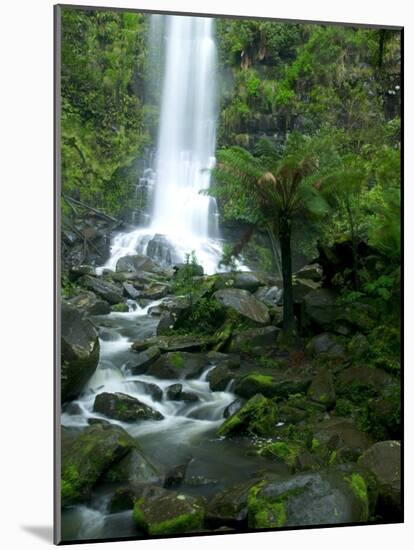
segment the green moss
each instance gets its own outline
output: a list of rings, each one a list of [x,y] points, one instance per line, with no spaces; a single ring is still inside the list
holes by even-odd
[[[183,356],[179,353],[171,353],[170,359],[172,364],[174,368],[181,369],[184,365],[184,360]]]
[[[287,465],[292,468],[294,468],[297,462],[297,458],[300,451],[300,447],[298,445],[284,442],[280,441],[281,442],[274,442],[266,445],[261,449],[260,454],[267,457],[274,457],[282,461]]]
[[[237,435],[250,435],[267,436],[273,433],[277,422],[278,410],[275,403],[260,394],[256,394],[235,414],[226,420],[218,430],[218,435],[230,437]]]
[[[283,527],[286,523],[286,507],[283,496],[272,502],[260,495],[260,492],[265,482],[260,482],[252,487],[248,496],[248,521],[249,527],[258,529],[263,528],[278,528]]]
[[[315,438],[313,438],[311,444],[311,449],[312,451],[316,451],[320,448],[321,444],[319,440]]]
[[[182,533],[192,531],[200,530],[203,526],[204,512],[201,507],[196,507],[191,511],[179,514],[176,516],[160,521],[155,521],[153,522],[147,519],[143,510],[144,499],[140,499],[135,502],[133,510],[133,518],[138,527],[146,532],[150,535],[162,535]]]
[[[365,481],[361,475],[356,473],[352,473],[351,476],[346,476],[345,479],[349,484],[353,492],[360,502],[362,507],[362,521],[367,520],[369,516],[369,503],[368,492],[367,487]]]
[[[122,302],[111,306],[111,311],[115,312],[119,312],[123,313],[124,312],[128,312],[129,309],[127,304]]]

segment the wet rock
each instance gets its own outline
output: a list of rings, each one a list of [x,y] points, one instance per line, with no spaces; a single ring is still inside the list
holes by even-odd
[[[107,302],[112,305],[117,304],[123,302],[123,292],[122,288],[116,284],[107,281],[100,277],[93,277],[89,275],[85,275],[78,280],[78,284],[89,290],[90,290]]]
[[[348,396],[352,399],[372,396],[377,395],[383,391],[392,383],[392,377],[382,369],[363,366],[353,366],[344,370],[337,376],[335,386],[337,394],[343,396]]]
[[[238,412],[245,402],[245,400],[240,398],[237,398],[224,409],[223,414],[223,418],[227,418]]]
[[[293,282],[293,294],[295,302],[301,303],[308,294],[320,288],[321,284],[318,282],[313,281],[309,279],[303,279],[294,277]]]
[[[304,473],[295,475],[285,480],[269,480],[256,484],[250,489],[248,499],[248,527],[253,529],[264,528],[278,528],[292,526],[305,526],[364,522],[368,520],[369,506],[367,488],[365,481],[361,475],[357,473],[344,474],[340,472],[323,471],[316,473]]]
[[[207,380],[209,383],[211,391],[224,391],[228,385],[234,377],[234,372],[232,371],[224,364],[216,367],[209,372],[207,376]]]
[[[118,261],[116,265],[116,272],[160,272],[160,267],[152,259],[144,255],[137,254],[135,255],[121,257]]]
[[[329,289],[321,288],[319,289],[313,290],[307,293],[303,300],[304,302],[304,312],[307,322],[314,323],[322,328],[328,328],[336,320],[339,309],[337,303],[338,295]]]
[[[198,378],[208,363],[204,354],[181,352],[169,352],[162,355],[147,369],[146,374],[162,379]]]
[[[263,273],[259,272],[230,272],[228,273],[219,273],[214,276],[214,290],[231,289],[237,289],[246,290],[250,292],[255,292],[260,286],[271,286],[277,284],[277,280]]]
[[[135,503],[133,511],[133,518],[138,528],[149,535],[161,535],[178,534],[201,531],[203,527],[204,515],[204,508],[202,500],[168,490],[156,490],[152,489],[145,492]]]
[[[206,509],[206,523],[209,528],[216,529],[222,526],[240,528],[247,528],[248,506],[247,501],[249,492],[255,481],[249,481],[249,482],[232,486],[216,494],[208,503]]]
[[[303,267],[295,274],[298,278],[303,279],[309,279],[313,281],[317,282],[321,281],[322,277],[322,267],[318,264],[311,264]]]
[[[240,368],[240,355],[231,353],[224,353],[212,350],[212,351],[208,352],[207,357],[208,362],[210,365],[221,366],[225,366],[229,369],[234,370]]]
[[[164,335],[173,329],[175,325],[176,319],[172,313],[168,312],[162,312],[160,316],[160,318],[156,331],[157,336]]]
[[[254,372],[237,379],[234,388],[234,392],[241,397],[249,398],[256,393],[260,393],[268,397],[286,397],[290,394],[301,393],[306,392],[311,383],[312,379],[311,375],[306,372],[295,372],[287,370],[288,371],[271,374],[263,374],[260,372]]]
[[[167,399],[176,401],[193,402],[200,400],[197,395],[193,393],[183,391],[183,385],[178,383],[167,387],[166,391],[166,395]]]
[[[146,394],[151,396],[154,401],[161,401],[162,399],[163,393],[162,389],[158,386],[156,384],[142,381],[134,381],[135,384],[139,390],[140,391]]]
[[[80,393],[89,379],[95,371],[99,360],[99,340],[97,331],[90,321],[84,318],[79,310],[66,302],[62,302],[61,309],[61,394],[63,402],[76,398]]]
[[[69,280],[73,282],[76,282],[81,276],[85,275],[96,276],[96,270],[93,266],[87,265],[75,265],[70,267],[68,275],[69,275]]]
[[[140,291],[140,299],[149,300],[158,300],[166,296],[170,290],[169,286],[165,284],[154,284],[148,288],[144,290]]]
[[[115,304],[111,306],[111,311],[114,312],[121,313],[125,313],[129,311],[129,307],[128,306],[125,302],[120,302],[122,303]]]
[[[109,504],[109,509],[110,513],[116,513],[121,512],[127,510],[132,510],[134,505],[135,500],[141,495],[142,491],[142,487],[135,487],[131,485],[119,487],[114,491]]]
[[[213,296],[219,303],[240,315],[260,324],[267,324],[270,322],[270,318],[268,310],[266,306],[255,298],[247,290],[233,289],[226,289],[215,292]]]
[[[98,298],[93,292],[85,291],[80,294],[68,300],[68,303],[72,305],[81,311],[84,316],[88,317],[94,315],[104,315],[110,313],[110,307],[107,301]]]
[[[81,415],[83,412],[81,408],[77,403],[72,402],[66,404],[62,407],[62,411],[67,414],[72,415]]]
[[[186,474],[187,468],[189,464],[193,457],[189,457],[185,462],[181,464],[176,466],[166,473],[164,482],[163,487],[168,489],[177,488],[183,483]]]
[[[133,449],[117,462],[111,465],[105,473],[103,477],[103,482],[116,483],[127,483],[132,485],[145,484],[156,484],[161,483],[161,475],[157,469],[144,454],[137,444]]]
[[[311,400],[326,406],[329,409],[334,406],[336,401],[336,397],[333,378],[332,374],[327,370],[322,370],[316,375],[311,384],[308,390],[308,396]]]
[[[133,397],[119,392],[113,393],[104,392],[96,396],[93,408],[94,411],[105,415],[110,418],[125,422],[134,422],[138,420],[162,420],[164,415]]]
[[[135,300],[140,296],[140,291],[136,289],[133,285],[127,282],[124,282],[123,285],[124,293],[127,297],[132,299]]]
[[[340,343],[336,337],[328,333],[322,333],[312,338],[308,343],[306,347],[306,351],[309,355],[313,357],[322,355],[323,356],[332,359],[343,358],[345,355],[345,350],[344,346]]]
[[[315,445],[326,445],[331,451],[335,451],[339,462],[355,461],[364,451],[368,449],[373,442],[371,437],[358,429],[352,419],[337,417],[333,417],[318,424],[314,427],[314,441]]]
[[[160,349],[156,346],[150,346],[150,347],[138,353],[134,360],[134,365],[129,368],[133,374],[141,374],[146,372],[149,366],[153,363],[159,358],[161,354]]]
[[[374,477],[378,492],[378,497],[377,512],[387,519],[402,520],[401,497],[401,446],[399,441],[383,441],[376,443],[365,452],[357,463],[366,470]]]
[[[62,480],[61,489],[62,505],[67,506],[83,500],[89,496],[91,490],[110,467],[118,462],[134,449],[140,450],[138,444],[126,431],[119,427],[107,424],[96,424],[85,429],[75,438],[66,438],[62,445]]]
[[[285,464],[293,472],[298,466],[298,458],[304,447],[294,442],[277,441],[275,442],[267,443],[260,449],[260,455],[266,457],[276,460]]]
[[[247,435],[251,436],[255,435],[265,437],[273,433],[278,420],[278,410],[276,404],[272,401],[266,398],[262,394],[257,394],[244,404],[238,411],[228,418],[225,421],[220,427],[218,431],[219,436],[229,437],[243,435]]]
[[[266,327],[254,328],[241,331],[235,333],[230,342],[229,351],[234,353],[253,350],[256,348],[275,348],[277,343],[277,336],[281,330],[274,326],[268,326]]]
[[[279,287],[275,286],[265,286],[260,288],[254,293],[255,298],[264,303],[267,307],[272,307],[280,305],[283,301],[283,289]]]

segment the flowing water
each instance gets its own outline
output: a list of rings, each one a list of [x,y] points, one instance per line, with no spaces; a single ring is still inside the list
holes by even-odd
[[[152,239],[161,239],[161,246],[156,246],[155,259],[165,263],[183,262],[187,254],[194,252],[207,273],[214,273],[221,257],[222,249],[218,227],[218,213],[215,199],[205,194],[210,186],[211,171],[215,162],[217,102],[216,48],[214,38],[214,22],[212,18],[173,16],[153,16],[150,37],[150,55],[160,50],[160,35],[164,28],[164,67],[158,136],[155,164],[153,205],[149,227],[140,227],[133,231],[119,235],[113,240],[111,257],[105,267],[114,269],[120,257],[137,253],[147,253]]]

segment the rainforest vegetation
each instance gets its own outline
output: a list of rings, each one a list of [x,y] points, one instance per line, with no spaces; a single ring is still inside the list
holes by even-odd
[[[162,239],[145,253],[119,259],[115,270],[94,271],[108,260],[113,236],[134,229],[134,212],[150,212],[148,197],[136,193],[137,183],[156,148],[160,109],[163,53],[155,59],[149,50],[150,16],[131,12],[67,9],[62,10],[61,67],[62,309],[62,382],[63,422],[62,499],[66,539],[89,538],[81,528],[83,519],[78,503],[98,510],[103,489],[110,495],[109,517],[115,512],[128,513],[138,537],[200,530],[276,528],[293,525],[401,520],[400,463],[401,399],[401,33],[397,30],[336,25],[284,23],[257,19],[218,19],[215,23],[218,101],[216,161],[209,189],[202,192],[216,198],[223,249],[219,272],[206,275],[195,252],[189,249],[186,260],[173,268],[157,261]],[[157,445],[171,453],[167,460],[148,438],[124,427],[164,418],[170,409],[157,408],[156,402],[181,402],[180,414],[199,419],[190,406],[205,399],[210,403],[208,421],[221,421],[193,446],[169,439],[160,432]],[[107,347],[113,337],[112,331],[128,339],[128,348],[111,368],[129,372],[151,398],[152,408],[118,389],[99,394],[97,372],[108,367]],[[327,506],[321,506],[321,515],[304,519],[299,493],[310,508],[318,493],[304,486],[306,476],[312,477],[314,486],[340,491],[353,512],[340,511],[338,520],[332,519]],[[241,475],[225,482],[226,473],[211,466],[221,451]],[[132,312],[131,299],[147,312],[127,326],[123,312]],[[235,394],[217,418],[210,398]],[[123,536],[101,525],[91,537]],[[183,381],[199,379],[211,396],[205,398],[203,386],[185,386]]]

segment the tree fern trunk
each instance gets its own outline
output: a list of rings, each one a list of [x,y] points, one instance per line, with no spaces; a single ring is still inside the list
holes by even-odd
[[[291,221],[287,218],[280,219],[279,236],[281,251],[283,290],[283,327],[284,331],[291,331],[294,326],[293,297],[292,274],[291,240]]]

